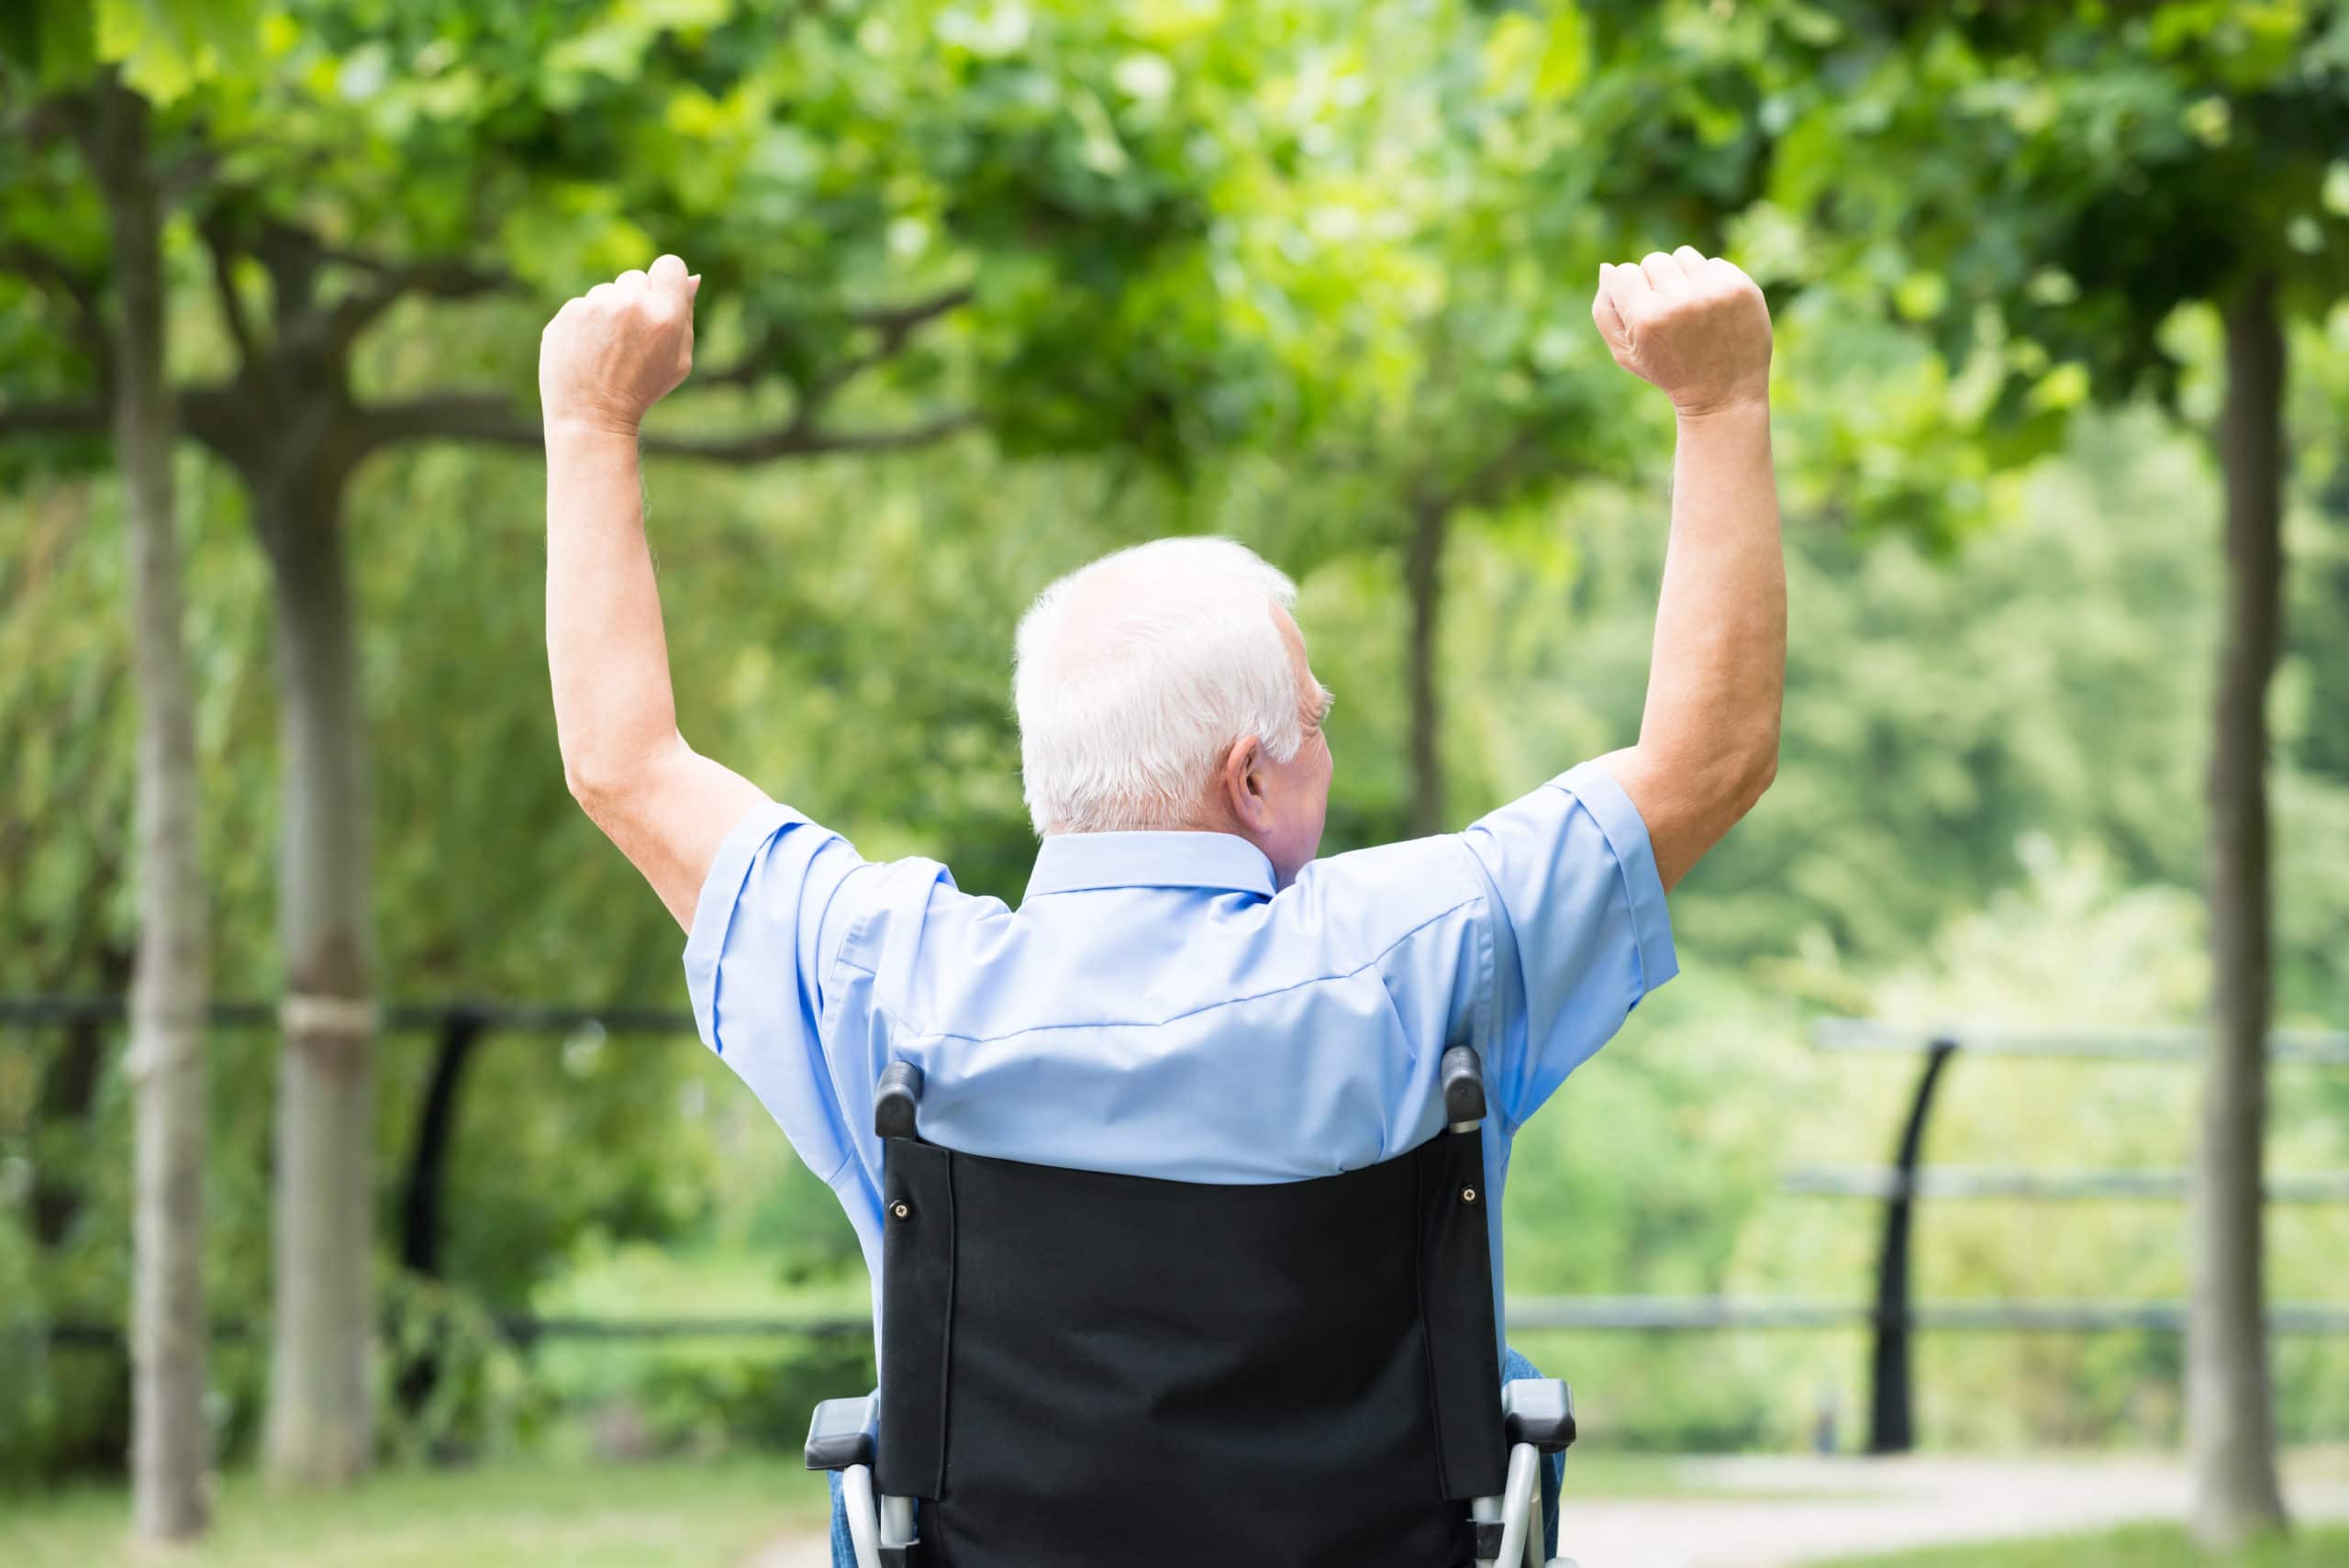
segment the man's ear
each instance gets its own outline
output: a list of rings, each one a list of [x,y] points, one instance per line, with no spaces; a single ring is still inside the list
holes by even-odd
[[[1264,825],[1265,801],[1257,771],[1262,759],[1262,746],[1257,738],[1250,735],[1235,741],[1228,750],[1218,775],[1218,791],[1226,810],[1240,826],[1250,830],[1261,830]]]

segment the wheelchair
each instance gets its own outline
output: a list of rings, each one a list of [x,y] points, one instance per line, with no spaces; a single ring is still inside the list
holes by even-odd
[[[1440,1063],[1443,1129],[1406,1154],[1335,1176],[1265,1185],[1215,1185],[1043,1166],[959,1153],[919,1138],[920,1073],[911,1062],[892,1063],[878,1084],[874,1124],[883,1142],[884,1259],[878,1391],[817,1406],[804,1452],[807,1469],[838,1472],[859,1568],[1544,1568],[1539,1463],[1574,1442],[1575,1409],[1564,1381],[1500,1381],[1479,1129],[1486,1110],[1479,1060],[1471,1047],[1452,1047]]]

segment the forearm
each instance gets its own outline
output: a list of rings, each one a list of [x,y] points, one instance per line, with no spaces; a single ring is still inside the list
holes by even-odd
[[[1663,880],[1669,887],[1757,800],[1775,774],[1783,695],[1787,628],[1786,585],[1766,403],[1753,401],[1680,420],[1675,457],[1672,519],[1657,616],[1650,679],[1636,757],[1626,762],[1642,775],[1642,791],[1683,826],[1656,850]]]
[[[546,616],[549,661],[560,745],[567,775],[583,797],[613,787],[680,745],[657,584],[643,531],[640,474],[635,437],[589,426],[551,423],[548,431],[548,559]]]
[[[549,485],[547,622],[550,667],[565,778],[581,806],[643,873],[682,927],[690,928],[699,888],[728,831],[766,796],[754,784],[692,751],[679,735],[657,587],[642,525],[641,485],[635,439],[596,428],[551,424],[548,433]]]

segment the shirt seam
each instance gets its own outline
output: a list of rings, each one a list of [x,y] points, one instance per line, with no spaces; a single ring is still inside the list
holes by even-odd
[[[1500,929],[1506,923],[1512,951],[1517,953],[1517,971],[1522,984],[1523,955],[1505,901],[1499,897],[1489,873],[1464,835],[1454,839],[1467,862],[1470,875],[1480,890],[1476,896],[1487,906],[1488,916],[1478,934],[1483,983],[1478,986],[1476,1046],[1481,1069],[1496,1106],[1493,1118],[1502,1138],[1512,1138],[1521,1127],[1498,1108],[1499,1095],[1495,1089],[1502,1065],[1495,1059],[1507,1049],[1505,1037],[1508,1010],[1499,991],[1498,953]]]
[[[855,968],[869,977],[878,980],[878,967],[851,957],[852,951],[863,946],[872,926],[888,911],[884,903],[876,901],[854,917],[826,973],[826,978],[844,965]],[[935,895],[938,881],[937,873],[947,871],[942,863],[919,857],[892,862],[863,862],[858,870],[869,869],[880,874],[907,864],[925,864],[937,868],[925,885],[925,904]]]
[[[792,808],[783,803],[769,801],[764,808],[751,806],[730,828],[719,850],[721,859],[733,841],[756,817],[771,817],[765,830],[743,854],[724,914],[714,938],[714,951],[708,961],[707,1042],[712,1053],[723,1059],[726,1052],[719,1023],[719,998],[723,985],[724,954],[740,913],[742,890],[747,885],[763,848],[789,825]],[[696,894],[695,928],[688,928],[686,954],[691,958],[702,896],[707,894],[710,876],[718,871],[715,862]],[[693,974],[688,965],[689,988]]]
[[[1476,890],[1473,899],[1486,906],[1488,918],[1478,932],[1478,956],[1481,972],[1475,1030],[1479,1058],[1488,1074],[1494,1069],[1485,1060],[1498,1034],[1501,1017],[1497,966],[1497,923],[1508,919],[1507,908],[1495,903],[1490,878],[1464,836],[1453,835],[1452,840],[1467,863],[1465,869]]]
[[[1078,884],[1027,889],[1022,895],[1022,906],[1039,899],[1083,893],[1130,889],[1182,890],[1242,895],[1268,901],[1276,892],[1268,883],[1259,882],[1242,885],[1222,881],[1151,881],[1091,882]]]
[[[1157,1018],[1106,1018],[1034,1025],[985,1037],[927,1026],[916,1029],[918,1040],[953,1040],[970,1044],[985,1044],[1026,1035],[1077,1029],[1161,1028],[1213,1011],[1283,995],[1312,985],[1353,978],[1375,965],[1422,931],[1481,899],[1479,895],[1472,894],[1433,913],[1404,931],[1362,962],[1347,970],[1332,970],[1282,985],[1238,996],[1221,998]]]
[[[1560,780],[1553,780],[1550,786],[1560,789],[1597,827],[1614,863],[1619,891],[1634,940],[1632,944],[1638,984],[1634,1002],[1649,994],[1646,974],[1649,932],[1642,921],[1637,897],[1631,887],[1625,858],[1603,817],[1575,788]]]
[[[850,958],[851,951],[860,945],[871,923],[881,912],[880,905],[875,904],[854,915],[839,948],[823,970],[823,984],[828,995],[832,988],[832,978],[843,966],[855,967],[869,976],[876,976],[877,971]],[[825,910],[818,913],[818,941],[820,946],[822,919],[847,883],[859,871],[870,869],[879,873],[883,868],[871,862],[863,862],[838,882],[826,902]],[[818,1009],[818,1045],[829,1060],[829,1043],[822,1039],[823,1018],[830,1010],[828,1006]]]

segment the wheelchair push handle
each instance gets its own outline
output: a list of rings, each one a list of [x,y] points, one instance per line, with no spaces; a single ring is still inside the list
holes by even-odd
[[[1457,1132],[1470,1130],[1481,1124],[1487,1111],[1479,1056],[1473,1047],[1459,1044],[1445,1051],[1440,1062],[1440,1077],[1447,1130]]]
[[[917,1115],[923,1086],[922,1070],[911,1062],[900,1061],[892,1062],[882,1074],[875,1090],[874,1122],[876,1135],[882,1139],[918,1139]]]

